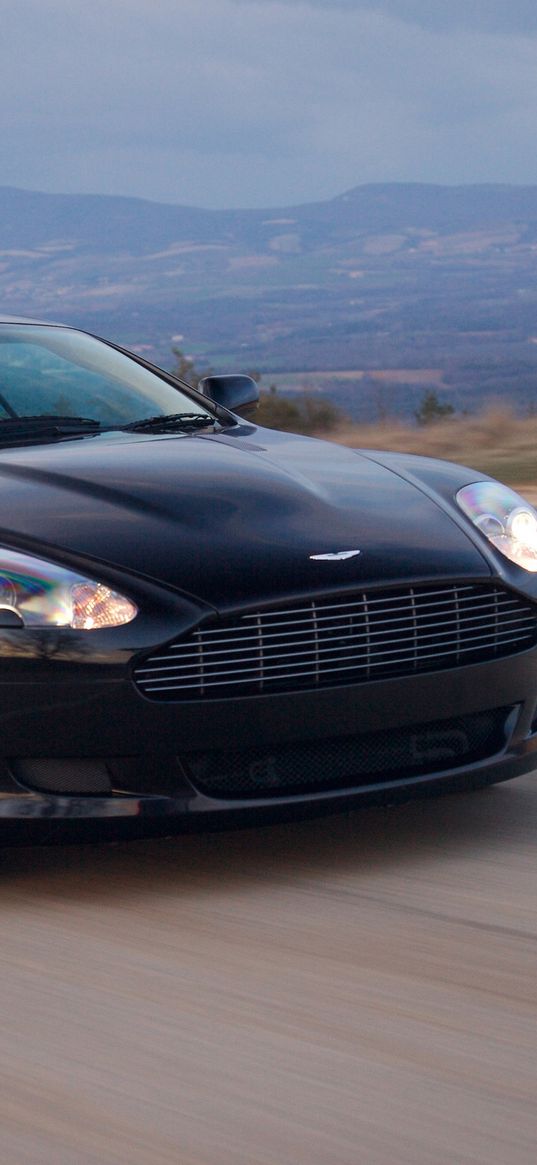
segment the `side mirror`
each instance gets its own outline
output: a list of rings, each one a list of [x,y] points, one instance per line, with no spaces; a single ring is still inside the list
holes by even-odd
[[[198,390],[217,404],[246,418],[252,415],[257,408],[259,400],[258,386],[251,376],[236,374],[227,375],[210,375],[203,378],[198,385]]]

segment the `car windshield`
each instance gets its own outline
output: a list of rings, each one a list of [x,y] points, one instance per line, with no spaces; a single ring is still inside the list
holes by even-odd
[[[210,403],[202,408],[190,397],[132,359],[92,336],[65,327],[22,325],[0,326],[0,422],[16,418],[50,416],[91,418],[104,427],[122,427],[149,417],[198,412],[211,412]]]

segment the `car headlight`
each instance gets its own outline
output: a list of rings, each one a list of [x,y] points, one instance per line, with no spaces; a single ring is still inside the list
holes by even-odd
[[[462,488],[456,495],[456,500],[463,511],[496,548],[517,565],[531,572],[537,572],[537,511],[519,495],[507,487],[493,481],[480,481]]]
[[[89,579],[60,566],[30,555],[0,548],[0,626],[23,626],[29,628],[70,628],[86,630],[114,627],[128,623],[137,616],[138,608],[131,600],[112,590],[104,583]]]

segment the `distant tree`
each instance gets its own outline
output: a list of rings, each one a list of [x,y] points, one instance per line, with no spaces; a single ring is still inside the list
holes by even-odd
[[[170,371],[180,379],[191,385],[193,388],[197,388],[201,379],[205,376],[211,374],[211,369],[207,368],[202,371],[197,368],[193,357],[186,355],[179,347],[174,347],[172,351],[175,358],[175,364]]]
[[[304,434],[329,433],[345,420],[343,413],[328,400],[316,397],[306,392],[294,394],[292,399],[279,394],[275,385],[271,385],[267,391],[261,391],[259,405],[256,415],[257,422],[265,427]]]
[[[418,409],[414,413],[416,420],[419,425],[427,425],[445,419],[454,414],[454,407],[449,403],[442,403],[434,390],[427,390],[424,393]]]
[[[280,396],[275,385],[271,385],[267,391],[261,391],[258,408],[255,415],[255,419],[260,425],[271,428],[294,432],[298,431],[301,419],[300,409],[296,403],[285,397]]]
[[[321,397],[315,397],[305,392],[300,399],[299,406],[304,422],[303,432],[329,432],[334,430],[346,420],[342,411],[328,399]]]

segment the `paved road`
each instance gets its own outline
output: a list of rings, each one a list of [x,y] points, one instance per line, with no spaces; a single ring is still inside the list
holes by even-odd
[[[537,775],[493,790],[381,811],[255,831],[106,846],[2,851],[0,1162],[12,1165],[473,1165],[535,1165],[537,1140]]]

